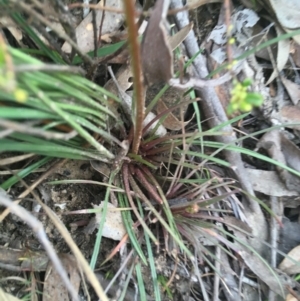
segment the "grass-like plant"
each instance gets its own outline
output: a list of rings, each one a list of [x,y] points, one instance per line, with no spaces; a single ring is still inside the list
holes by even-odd
[[[225,201],[237,192],[242,193],[240,189],[233,186],[230,180],[226,181],[213,170],[212,164],[230,168],[229,163],[216,155],[225,149],[244,153],[278,165],[275,161],[259,154],[234,145],[223,145],[205,138],[209,136],[224,135],[229,134],[219,131],[224,125],[206,131],[202,130],[200,115],[196,100],[192,101],[196,117],[196,124],[192,131],[183,127],[181,131],[161,137],[155,136],[155,130],[146,132],[155,121],[162,122],[166,114],[181,105],[174,106],[145,125],[143,125],[145,114],[149,113],[150,107],[145,110],[145,87],[143,82],[139,40],[135,22],[133,1],[125,1],[124,5],[128,29],[128,43],[132,67],[134,92],[131,123],[129,129],[122,121],[127,116],[120,116],[108,100],[108,97],[121,105],[122,100],[84,77],[82,68],[73,66],[83,61],[88,64],[90,60],[79,52],[75,58],[69,57],[65,58],[44,44],[27,23],[22,14],[17,12],[11,14],[14,21],[23,26],[25,31],[39,49],[16,49],[9,46],[0,34],[0,134],[0,152],[13,152],[39,155],[35,162],[0,184],[3,189],[9,188],[36,169],[42,166],[54,158],[89,160],[97,160],[109,164],[111,171],[106,191],[105,204],[109,200],[112,184],[121,188],[123,192],[115,193],[120,207],[131,208],[132,212],[127,210],[122,211],[123,219],[135,256],[134,265],[129,268],[128,280],[135,269],[140,296],[145,296],[145,287],[141,271],[141,264],[149,264],[153,281],[154,292],[156,300],[161,300],[160,288],[153,255],[153,243],[156,247],[163,245],[164,249],[178,259],[180,254],[186,254],[196,271],[199,260],[204,259],[218,273],[212,262],[215,258],[214,254],[199,241],[199,235],[220,245],[230,254],[229,248],[235,251],[235,247],[225,233],[219,230],[215,222],[224,222],[217,213],[227,214],[229,209],[221,201]],[[98,256],[104,220],[100,224],[90,267],[94,268]],[[125,44],[122,42],[99,50],[98,55],[109,56]],[[171,284],[161,280],[161,284],[170,295],[167,287]],[[15,2],[3,1],[6,9]],[[231,120],[231,124],[246,116],[242,115]],[[103,215],[108,211],[104,205]],[[41,61],[41,55],[47,63]],[[209,148],[210,154],[204,152]],[[142,241],[147,245],[144,249]]]

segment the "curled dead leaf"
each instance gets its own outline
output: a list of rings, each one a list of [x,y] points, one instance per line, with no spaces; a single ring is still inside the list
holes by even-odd
[[[156,83],[166,83],[173,75],[173,55],[172,50],[168,42],[167,37],[168,33],[166,28],[166,24],[165,20],[170,2],[170,0],[158,0],[155,5],[144,34],[141,46],[141,55],[144,81],[147,86],[150,86]]]
[[[268,266],[266,262],[264,262],[254,254],[249,254],[248,252],[244,251],[240,251],[239,254],[244,261],[248,268],[270,287],[270,289],[280,296],[285,297],[286,293],[286,286],[284,282],[288,281],[289,277],[280,278],[276,271],[269,266]]]
[[[168,42],[172,50],[175,50],[186,38],[190,31],[193,27],[193,22],[190,23],[184,27],[179,31],[173,35],[169,37],[168,38]]]
[[[61,280],[61,278],[51,262],[49,261],[45,275],[44,284],[43,297],[43,301],[57,300],[58,301],[66,301],[70,300],[69,297],[68,292],[64,284]],[[70,278],[71,283],[78,293],[80,285],[81,278],[80,280],[80,274],[77,267],[77,263],[75,257],[69,254],[60,254],[60,259],[64,268],[67,272]]]
[[[269,1],[271,7],[276,15],[277,19],[280,24],[284,29],[287,32],[291,32],[300,28],[300,18],[299,1],[297,0],[291,0],[287,1],[281,0],[268,0],[268,3]],[[292,38],[299,44],[300,44],[300,35],[296,35]]]
[[[0,290],[0,300],[11,301],[21,301],[21,299],[17,298],[10,294],[5,292],[1,287]]]
[[[285,301],[298,301],[298,299],[297,298],[290,294],[289,293],[286,297]]]
[[[193,118],[193,117],[188,121],[184,122],[179,119],[171,112],[167,114],[163,122],[164,127],[171,130],[179,130],[185,127]],[[161,114],[165,112],[169,109],[162,99],[160,99],[157,104],[156,106],[156,110],[157,114]]]
[[[77,26],[76,31],[76,36],[77,42],[81,51],[85,53],[94,50],[94,39],[93,26],[92,24],[93,16],[91,11],[83,21]],[[102,32],[101,30],[102,35],[113,32],[120,28],[120,27],[124,21],[124,15],[106,11],[104,19],[102,26]],[[105,5],[110,7],[113,7],[117,9],[122,9],[122,0],[106,0]],[[103,17],[103,10],[96,10],[96,19],[97,37],[99,34],[100,23]],[[71,47],[68,43],[64,43],[62,47],[63,52],[71,53]],[[98,3],[99,7],[104,5],[104,1],[103,0]]]
[[[10,17],[6,16],[2,16],[0,19],[1,28],[2,27],[7,28],[18,42],[20,44],[23,37],[22,31],[21,30]]]
[[[295,130],[300,130],[300,108],[297,106],[284,106],[277,112],[274,111],[271,116],[271,119],[276,122],[274,123],[279,123],[288,128],[297,129]]]
[[[132,76],[132,73],[129,65],[124,65],[117,72],[116,77],[112,72],[111,68],[108,69],[112,76],[112,79],[108,81],[104,87],[114,94],[119,95],[121,102],[123,108],[130,119],[133,115],[132,108],[132,97],[128,91],[126,94],[126,90],[132,86],[132,82],[130,80]],[[150,112],[145,118],[143,122],[143,127],[145,127],[156,117],[154,113]],[[159,125],[156,130],[155,133],[158,137],[162,137],[166,135],[167,131],[162,125]],[[145,133],[146,134],[155,129],[158,123],[158,120],[151,125]],[[119,105],[115,103],[115,109]]]
[[[284,78],[286,77],[281,77],[282,82],[284,85],[290,97],[290,98],[294,105],[296,105],[299,103],[300,97],[300,86],[297,84],[288,79]],[[300,121],[300,118],[299,119]]]
[[[290,275],[293,274],[299,273],[300,271],[300,245],[298,245],[298,246],[292,249],[287,255],[288,257],[285,257],[279,266],[279,269],[286,273]],[[293,259],[293,262],[292,260],[288,258],[289,257]]]
[[[274,69],[271,75],[266,84],[267,85],[271,83],[278,75],[279,72],[282,71],[285,66],[287,62],[289,57],[290,47],[290,43],[289,39],[283,39],[285,40],[279,39],[278,43],[277,52],[276,65],[278,65]],[[281,34],[285,34],[279,26],[275,26],[276,30],[278,36],[283,35]]]
[[[260,140],[258,144],[258,148],[262,148],[266,149],[269,154],[274,160],[295,170],[300,172],[300,151],[298,147],[288,139],[284,135],[283,133],[278,130],[272,130],[264,135]],[[283,181],[288,189],[298,192],[300,192],[300,178],[286,170],[286,169],[276,165],[276,168],[282,181]]]
[[[246,169],[248,178],[249,180],[252,184],[254,190],[261,193],[268,195],[279,197],[289,197],[297,196],[300,195],[296,192],[286,188],[275,171],[270,171],[254,169]]]
[[[299,66],[300,68],[300,45],[296,43],[293,43],[291,47],[291,55],[294,61],[298,68]]]

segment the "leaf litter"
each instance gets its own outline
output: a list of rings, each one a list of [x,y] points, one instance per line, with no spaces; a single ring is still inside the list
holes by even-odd
[[[257,120],[259,126],[245,124],[241,129],[249,131],[260,130],[266,125],[276,125],[277,129],[268,132],[262,136],[253,149],[257,151],[264,150],[267,155],[278,163],[275,168],[272,164],[260,166],[261,162],[245,170],[246,176],[254,190],[267,202],[270,197],[276,197],[282,208],[279,217],[294,218],[286,210],[297,206],[299,195],[299,176],[283,166],[287,166],[300,173],[299,160],[299,149],[298,122],[299,83],[294,82],[294,77],[288,70],[291,66],[288,61],[291,40],[282,38],[278,42],[276,58],[269,56],[270,61],[264,64],[272,64],[273,70],[266,81],[261,67],[253,55],[242,61],[241,66],[236,71],[236,76],[241,78],[249,76],[249,71],[253,80],[251,89],[266,95],[262,109],[253,111],[251,115]],[[278,260],[276,266],[269,267],[254,253],[257,253],[268,261],[266,247],[259,248],[250,240],[261,230],[260,245],[264,239],[264,232],[270,231],[267,224],[263,224],[266,229],[261,229],[258,222],[261,217],[266,218],[260,213],[250,214],[249,204],[243,200],[243,209],[246,213],[243,222],[251,228],[252,232],[246,234],[236,230],[232,225],[227,227],[235,234],[234,243],[239,252],[230,254],[233,256],[240,255],[240,261],[246,264],[248,271],[252,271],[257,277],[257,284],[261,281],[266,283],[270,289],[288,300],[290,296],[285,287],[298,288],[298,284],[284,274],[277,273],[276,267],[290,275],[299,273],[297,261],[299,261],[299,245],[286,253],[295,261],[285,258],[280,265]],[[173,78],[173,58],[171,49],[179,47],[191,30],[190,24],[172,48],[165,21],[168,8],[168,1],[158,1],[149,20],[149,24],[142,45],[144,75],[150,91],[152,83],[170,83],[181,89],[181,83],[169,80]],[[241,55],[240,49],[254,41],[252,27],[264,17],[252,9],[250,1],[243,1],[248,7],[236,11],[232,16],[236,29],[235,35],[237,45],[233,45],[233,57]],[[51,188],[51,201],[65,203],[70,211],[88,207],[94,200],[95,194],[104,193],[97,189],[86,189],[82,194],[82,185],[77,188],[73,185],[62,189]],[[115,80],[111,79],[106,83],[105,88],[119,97],[130,119],[132,114],[132,97],[128,90],[132,89],[130,64],[126,63],[115,74]],[[292,0],[288,5],[284,2],[268,0],[270,10],[285,32],[291,32],[299,28],[296,5]],[[207,44],[213,42],[218,45],[207,53],[214,59],[214,69],[228,59],[226,50],[223,46],[227,41],[226,21],[222,20],[206,39]],[[126,233],[120,212],[109,202],[103,236],[113,240],[121,240]],[[91,12],[79,25],[76,29],[77,42],[81,50],[86,53],[94,49],[92,14]],[[83,163],[58,170],[52,180],[68,178],[73,179],[77,177],[83,179],[80,170],[88,171],[84,176],[84,180],[100,177],[90,166]],[[68,300],[68,295],[63,286],[59,287],[60,281],[49,263],[46,281],[44,285],[45,301],[50,293],[58,292],[57,300]],[[183,113],[178,119],[171,111],[162,126],[159,136],[164,137],[168,131],[178,131],[192,123],[193,116],[188,120],[182,120]],[[122,14],[106,12],[100,35],[109,34],[120,29],[124,19]],[[74,259],[62,253],[61,258],[75,287],[79,288],[79,276]],[[157,115],[178,102],[173,103],[169,106],[167,95],[162,95],[154,109]],[[22,38],[18,28],[2,19],[1,24],[9,29],[19,42]],[[222,96],[220,90],[216,89],[220,98],[228,99],[229,92],[233,85],[227,80],[222,87],[225,92]],[[106,2],[106,6],[122,10],[122,1],[112,0]],[[96,10],[96,27],[98,31],[103,14],[102,10]],[[45,221],[48,235],[55,240],[54,228]],[[87,240],[92,240],[93,236],[81,238],[78,234],[78,240],[83,250]],[[239,239],[253,247],[255,251],[240,246]],[[102,217],[100,213],[96,213],[94,225],[96,228]],[[71,47],[65,43],[61,49],[67,53],[71,52]],[[239,279],[243,284],[242,295],[248,278],[244,276]],[[276,25],[276,33],[279,37],[283,32]],[[260,32],[261,42],[264,42],[265,32]],[[189,74],[185,81],[189,81],[196,74]],[[233,267],[237,276],[241,270],[237,267]],[[100,202],[94,208],[102,208],[104,203]],[[293,37],[295,43],[300,43],[297,35]],[[275,97],[270,95],[271,89],[277,93]],[[155,118],[154,112],[150,112],[150,120]],[[218,118],[218,112],[215,116],[206,116],[206,118]],[[212,246],[202,240],[203,246]],[[111,248],[107,248],[105,256],[109,254]],[[115,111],[120,108],[115,103]],[[233,261],[225,256],[227,262]],[[233,300],[228,295],[226,300]],[[60,248],[65,251],[63,243]],[[250,295],[245,298],[251,301]],[[160,51],[150,51],[154,48]],[[38,269],[33,265],[32,270]],[[156,32],[157,26],[161,30]],[[78,220],[78,227],[82,222]],[[223,107],[227,105],[224,100]],[[269,292],[264,291],[265,296]],[[194,84],[190,85],[200,87]]]

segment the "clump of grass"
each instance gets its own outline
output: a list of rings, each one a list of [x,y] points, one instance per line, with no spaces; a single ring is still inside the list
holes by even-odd
[[[108,182],[123,189],[125,193],[115,193],[120,207],[131,208],[133,212],[122,211],[123,219],[132,245],[137,255],[132,255],[136,260],[131,268],[135,268],[140,294],[145,296],[145,286],[142,279],[141,264],[150,265],[156,299],[161,300],[151,241],[160,248],[162,239],[165,250],[177,258],[183,253],[187,256],[195,267],[203,258],[214,269],[211,259],[215,255],[199,241],[199,234],[212,242],[235,250],[234,246],[223,232],[216,227],[215,222],[223,223],[222,214],[232,214],[230,207],[226,205],[234,194],[240,190],[216,175],[211,165],[216,164],[225,167],[230,167],[226,161],[216,156],[223,149],[237,151],[264,159],[276,165],[276,162],[261,155],[234,145],[225,145],[204,139],[206,136],[227,135],[219,130],[225,125],[203,132],[197,103],[193,102],[197,123],[196,130],[188,131],[183,128],[179,133],[171,133],[164,137],[157,137],[152,133],[145,135],[150,123],[143,128],[144,112],[143,85],[138,58],[133,68],[135,83],[134,87],[135,93],[133,114],[136,118],[129,129],[125,127],[115,108],[107,100],[108,96],[120,104],[120,99],[84,77],[81,69],[63,65],[65,60],[42,43],[37,36],[26,27],[27,31],[39,46],[38,55],[44,54],[57,65],[51,65],[25,53],[31,52],[9,47],[0,39],[0,67],[3,71],[0,95],[0,152],[10,152],[33,153],[43,157],[22,171],[17,176],[4,182],[0,187],[7,189],[17,182],[19,177],[24,177],[53,158],[96,160],[108,163],[112,171]],[[100,246],[102,227],[100,225],[91,265],[94,269]],[[131,55],[138,52],[138,38],[133,29],[128,31],[133,34],[130,39]],[[110,54],[120,47],[122,43],[101,51],[103,55]],[[23,20],[21,14],[14,14],[15,20],[22,24]],[[205,154],[206,146],[217,150],[209,155]],[[106,204],[112,192],[108,186],[105,199]],[[135,20],[129,8],[127,15],[127,20]],[[161,123],[168,111],[157,118]],[[83,59],[77,56],[72,63],[78,63]],[[230,120],[231,124],[246,115]],[[160,278],[163,285],[168,292],[164,279]],[[151,112],[152,102],[145,112]],[[146,244],[146,252],[142,245],[143,240]],[[120,131],[127,134],[121,138]],[[129,144],[124,146],[123,139]]]

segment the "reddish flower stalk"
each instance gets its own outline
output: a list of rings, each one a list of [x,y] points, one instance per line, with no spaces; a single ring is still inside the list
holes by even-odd
[[[144,115],[145,97],[144,87],[143,80],[141,63],[140,46],[138,39],[138,27],[135,21],[135,0],[127,0],[123,2],[128,30],[128,38],[129,50],[130,54],[133,77],[135,112],[134,136],[133,141],[132,148],[132,152],[136,155],[138,152],[140,143],[142,135]]]

